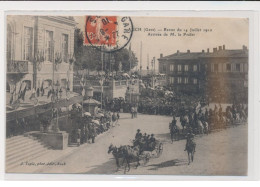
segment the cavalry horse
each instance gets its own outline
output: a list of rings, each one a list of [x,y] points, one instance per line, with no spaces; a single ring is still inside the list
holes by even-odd
[[[170,129],[171,140],[173,144],[173,142],[174,138],[176,142],[177,141],[179,140],[179,130],[177,126],[172,124],[171,122],[169,127]]]
[[[189,160],[188,164],[189,166],[190,162],[193,162],[195,152],[196,144],[196,143],[190,140],[190,141],[187,142],[186,150],[188,154],[188,162]]]

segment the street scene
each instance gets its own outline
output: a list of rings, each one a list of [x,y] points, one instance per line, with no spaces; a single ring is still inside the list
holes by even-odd
[[[247,175],[248,140],[248,90],[248,19],[217,18],[205,18],[202,25],[201,18],[179,18],[100,16],[32,16],[7,15],[7,40],[6,63],[7,67],[6,100],[6,135],[5,168],[7,173],[52,173],[142,175],[203,175],[242,176]],[[230,26],[230,32],[225,31],[226,25]],[[163,19],[165,27],[159,24]],[[226,32],[226,37],[219,33]],[[241,29],[236,31],[238,25]]]

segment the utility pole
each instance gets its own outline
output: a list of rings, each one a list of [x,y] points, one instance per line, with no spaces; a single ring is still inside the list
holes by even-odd
[[[153,57],[153,67],[154,69],[153,70],[155,75],[155,57]]]
[[[141,40],[140,53],[140,75],[142,78],[142,42]]]
[[[149,54],[147,54],[147,74],[149,74],[150,63],[149,62]]]

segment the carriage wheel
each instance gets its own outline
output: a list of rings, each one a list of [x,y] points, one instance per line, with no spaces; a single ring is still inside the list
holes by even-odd
[[[150,154],[148,153],[144,155],[144,165],[145,165],[149,162],[150,158]]]

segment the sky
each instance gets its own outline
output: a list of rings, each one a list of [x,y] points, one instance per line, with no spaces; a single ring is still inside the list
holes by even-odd
[[[126,47],[128,47],[131,43],[131,49],[137,56],[139,62],[138,69],[139,67],[141,58],[143,69],[146,69],[149,55],[149,62],[151,62],[152,57],[159,58],[161,53],[164,56],[170,55],[177,52],[178,49],[181,52],[187,52],[188,49],[192,52],[200,52],[203,50],[207,51],[208,47],[212,53],[213,48],[225,45],[225,49],[242,49],[243,44],[244,45],[248,46],[249,38],[249,21],[245,18],[209,18],[187,17],[131,17],[134,29],[132,38]],[[84,15],[80,17],[75,17],[75,19],[78,23],[77,27],[84,31],[85,21]],[[142,44],[142,57],[140,54],[141,42]],[[158,62],[156,59],[156,69],[158,69]],[[169,36],[163,36],[166,32]],[[178,28],[182,30],[178,32]],[[168,31],[164,31],[164,29],[168,29]],[[174,35],[169,35],[174,32]]]

